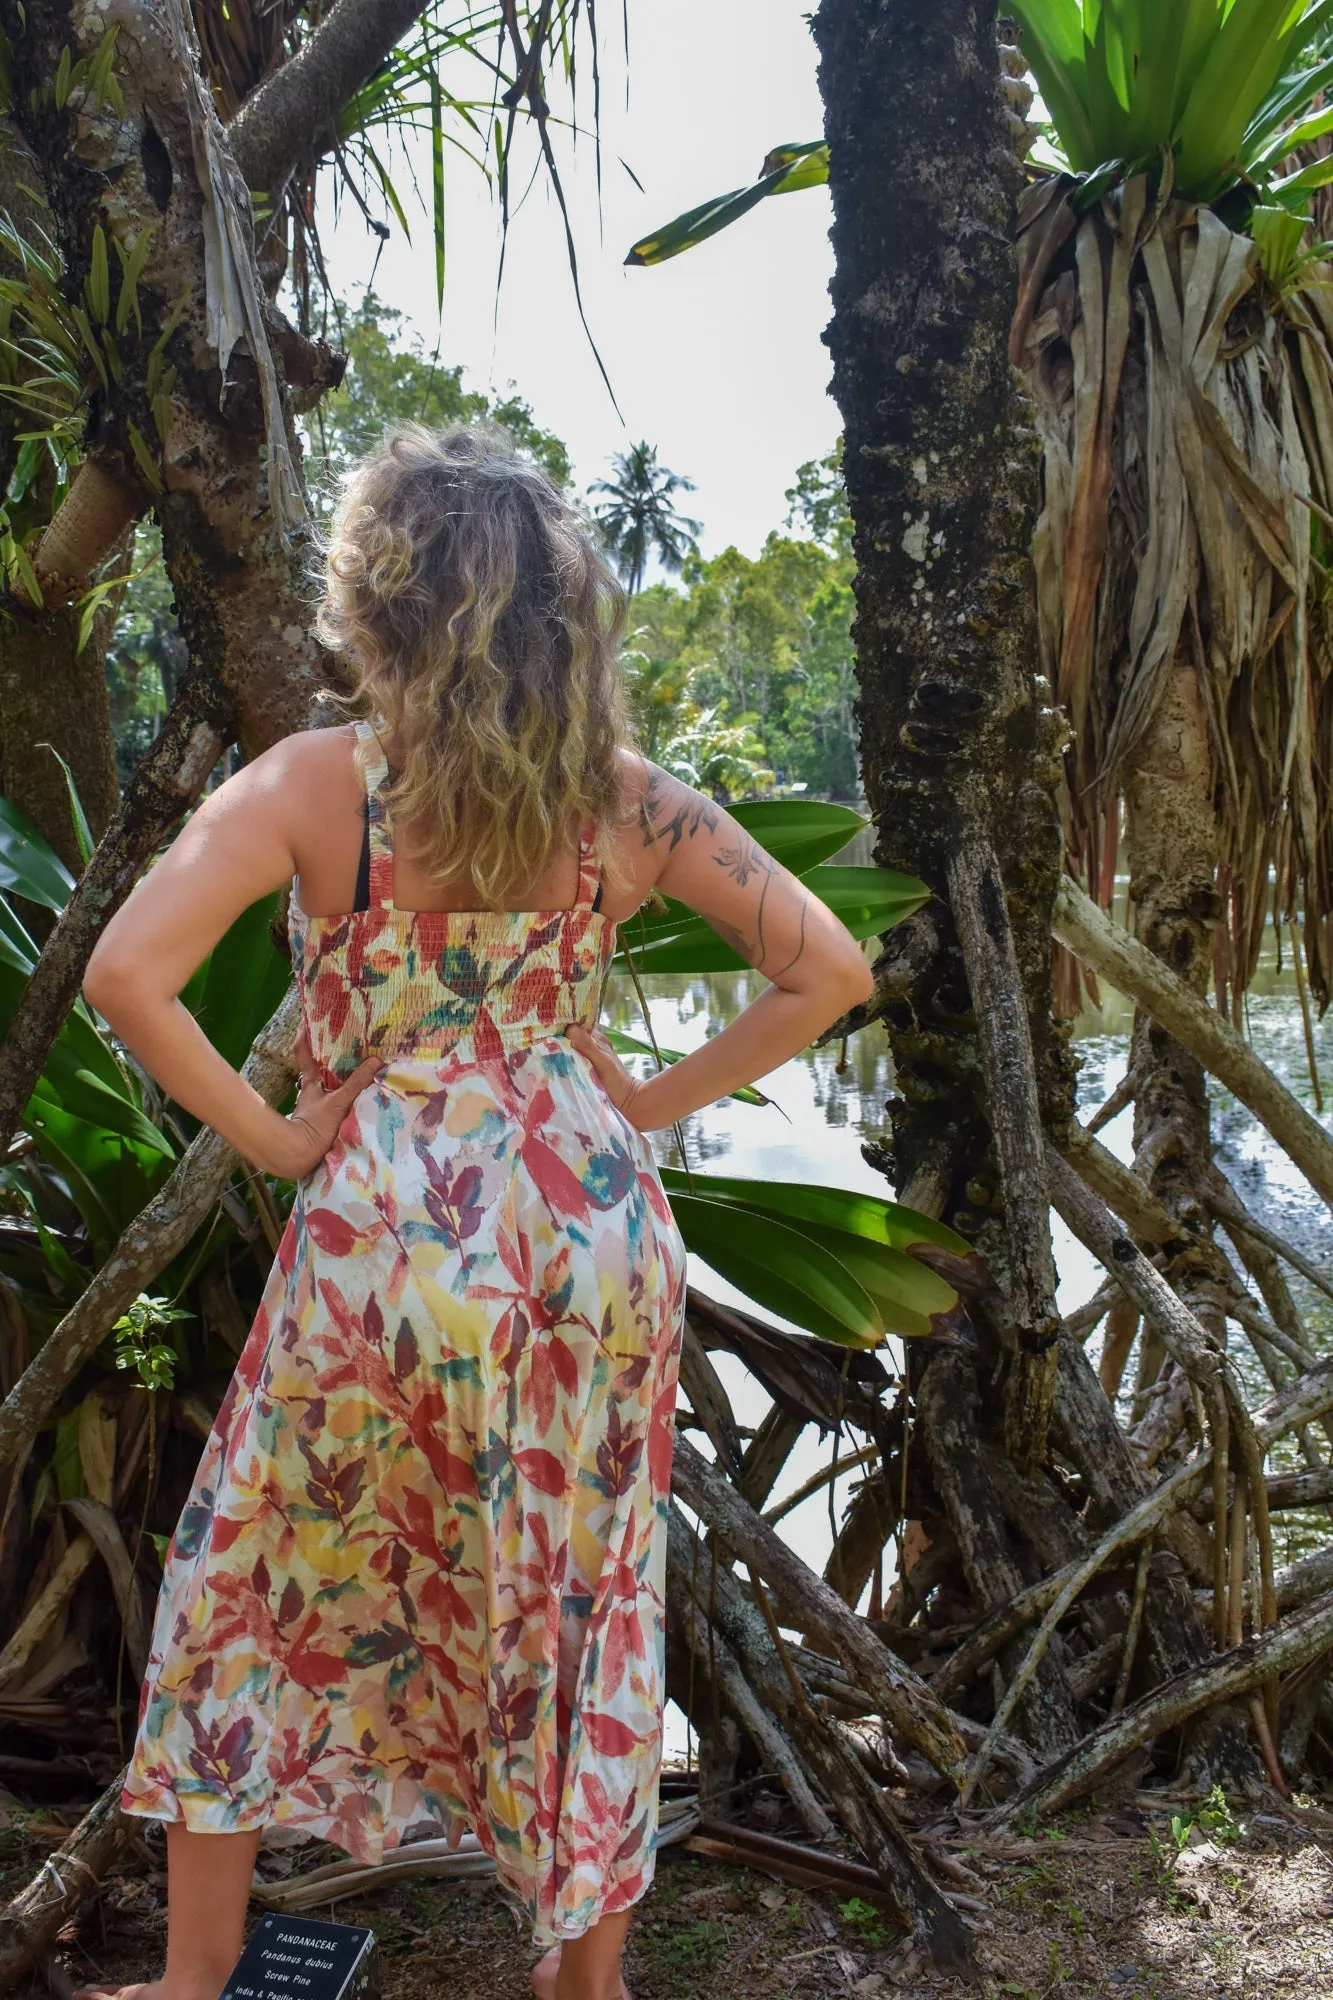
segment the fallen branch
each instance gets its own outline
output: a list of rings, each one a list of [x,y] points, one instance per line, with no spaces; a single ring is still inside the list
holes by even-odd
[[[931,1688],[891,1653],[824,1580],[811,1570],[725,1478],[723,1472],[703,1458],[684,1437],[676,1437],[672,1473],[672,1489],[735,1555],[773,1587],[799,1617],[805,1630],[820,1632],[851,1675],[871,1692],[886,1721],[945,1777],[960,1786],[964,1773],[965,1751],[952,1717]]]
[[[676,1501],[671,1502],[668,1533],[668,1571],[678,1589],[690,1590],[700,1608],[729,1642],[755,1694],[782,1723],[807,1769],[836,1807],[845,1826],[876,1873],[881,1891],[901,1924],[940,1967],[970,1968],[974,1962],[969,1932],[930,1879],[883,1790],[865,1772],[854,1751],[806,1697],[788,1650],[780,1657],[770,1629],[754,1605],[745,1598],[731,1568],[694,1561],[699,1546]]]
[[[1265,1482],[1269,1512],[1288,1511],[1316,1506],[1333,1499],[1333,1466],[1323,1466],[1317,1469],[1304,1472],[1269,1475]]]
[[[1236,1197],[1220,1173],[1210,1184],[1205,1195],[1207,1205],[1218,1220],[1234,1227],[1280,1257],[1327,1297],[1333,1300],[1333,1280],[1289,1241],[1269,1229],[1250,1214]]]
[[[1217,1011],[1195,993],[1157,957],[1104,914],[1072,881],[1065,879],[1056,898],[1053,926],[1055,936],[1098,974],[1150,1015],[1250,1110],[1329,1206],[1333,1205],[1333,1140]]]
[[[79,1535],[67,1548],[33,1603],[0,1652],[0,1690],[5,1690],[20,1682],[29,1659],[69,1600],[96,1552],[92,1541],[87,1535]]]
[[[835,1829],[810,1784],[796,1750],[776,1719],[762,1706],[744,1675],[728,1641],[711,1625],[697,1602],[691,1579],[672,1575],[671,1613],[680,1620],[686,1641],[699,1666],[751,1740],[768,1770],[780,1780],[807,1834],[818,1841],[830,1838]],[[700,1554],[705,1575],[711,1571],[714,1555],[711,1549]],[[669,1551],[668,1568],[670,1575],[675,1558]]]
[[[51,1947],[59,1932],[103,1878],[128,1837],[119,1809],[124,1775],[119,1772],[60,1848],[46,1859],[30,1883],[0,1913],[0,1990],[7,1990],[19,1984]]]
[[[1280,1674],[1298,1670],[1333,1647],[1333,1593],[1329,1593],[1209,1663],[1181,1673],[1090,1733],[1081,1744],[1055,1761],[996,1816],[1002,1820],[1024,1808],[1046,1814],[1058,1811],[1090,1788],[1122,1758],[1214,1704],[1247,1696]]]
[[[1207,1400],[1214,1429],[1215,1536],[1219,1536],[1225,1514],[1225,1453],[1228,1434],[1235,1437],[1248,1484],[1260,1561],[1262,1618],[1268,1624],[1273,1616],[1271,1533],[1268,1520],[1262,1454],[1242,1391],[1226,1356],[1210,1340],[1203,1327],[1063,1157],[1053,1147],[1049,1149],[1048,1170],[1052,1200],[1067,1225],[1117,1279],[1147,1321],[1157,1328],[1172,1357]],[[1215,1602],[1215,1615],[1220,1621],[1220,1603]]]
[[[947,873],[949,901],[963,956],[980,1045],[988,1115],[1004,1213],[1007,1259],[1005,1319],[1014,1357],[1005,1386],[1005,1438],[1007,1451],[1021,1470],[1030,1471],[1043,1461],[1056,1384],[1060,1322],[1056,1304],[1041,1118],[1027,1005],[1019,972],[999,863],[991,843],[973,829],[962,837],[949,858]]]
[[[1278,1610],[1283,1614],[1301,1607],[1327,1592],[1333,1590],[1333,1544],[1327,1544],[1290,1564],[1276,1574],[1274,1580],[1274,1595]],[[1197,1599],[1202,1609],[1211,1610],[1211,1593],[1200,1591]]]
[[[398,1880],[417,1878],[459,1880],[490,1878],[495,1872],[495,1860],[483,1850],[475,1834],[464,1833],[454,1846],[445,1837],[413,1841],[371,1865],[349,1860],[326,1864],[275,1883],[256,1873],[250,1890],[251,1899],[267,1909],[286,1914],[323,1906],[356,1895],[361,1895]],[[656,1844],[661,1847],[686,1840],[700,1821],[697,1807],[692,1800],[663,1800],[660,1809]]]
[[[942,1701],[952,1701],[1013,1636],[1045,1612],[1085,1562],[1099,1556],[1095,1566],[1101,1569],[1118,1548],[1128,1547],[1198,1495],[1211,1469],[1211,1452],[1206,1446],[1197,1457],[1180,1467],[1111,1526],[1095,1551],[1038,1581],[987,1616],[932,1677],[930,1686]],[[1278,1438],[1303,1426],[1333,1408],[1333,1359],[1325,1359],[1306,1375],[1269,1400],[1254,1413],[1255,1437],[1265,1453]],[[1201,1601],[1211,1604],[1211,1598],[1201,1594]]]

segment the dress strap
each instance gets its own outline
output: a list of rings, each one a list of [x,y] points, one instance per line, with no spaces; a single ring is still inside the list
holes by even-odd
[[[579,859],[579,880],[576,907],[586,906],[596,909],[600,902],[602,887],[602,867],[594,852],[597,830],[595,822],[589,820],[584,822],[580,832]]]
[[[385,791],[389,781],[389,770],[381,740],[372,723],[359,719],[354,725],[361,750],[361,766],[366,788],[369,855],[369,906],[374,907],[391,907],[393,902],[393,853]]]

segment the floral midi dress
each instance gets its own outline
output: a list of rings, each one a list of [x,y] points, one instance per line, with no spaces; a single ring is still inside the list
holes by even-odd
[[[292,906],[291,936],[307,1031],[327,1086],[372,1053],[386,1066],[355,1102],[325,1160],[301,1183],[261,1304],[168,1554],[123,1806],[126,1812],[218,1831],[297,1826],[367,1861],[413,1838],[474,1830],[541,1944],[572,1935],[640,1898],[652,1880],[663,1708],[665,1530],[685,1281],[685,1255],[645,1138],[624,1120],[562,1030],[595,1022],[615,928],[594,906],[600,874],[584,837],[577,903],[560,912],[414,913],[394,907],[385,764],[373,729],[360,723],[368,797],[371,899],[365,911],[317,919]]]

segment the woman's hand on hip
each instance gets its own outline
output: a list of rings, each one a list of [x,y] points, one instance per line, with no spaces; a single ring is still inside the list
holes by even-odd
[[[645,1086],[635,1079],[621,1061],[600,1029],[590,1030],[580,1024],[573,1024],[566,1029],[566,1037],[574,1048],[587,1059],[605,1089],[612,1104],[636,1129],[644,1129],[636,1115]]]
[[[306,1032],[303,1028],[296,1039],[293,1058],[301,1081],[295,1109],[282,1123],[281,1159],[260,1163],[282,1178],[299,1179],[312,1172],[330,1150],[347,1113],[361,1092],[375,1079],[385,1065],[379,1057],[367,1059],[335,1090],[323,1089]]]

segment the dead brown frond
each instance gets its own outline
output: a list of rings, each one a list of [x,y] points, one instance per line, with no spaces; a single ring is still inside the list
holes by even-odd
[[[1322,1010],[1330,995],[1330,668],[1320,548],[1333,513],[1333,269],[1307,263],[1294,288],[1280,295],[1264,279],[1255,245],[1208,210],[1136,178],[1079,216],[1070,182],[1046,181],[1031,189],[1020,222],[1024,261],[1013,348],[1033,400],[1044,448],[1044,495],[1035,544],[1042,643],[1052,682],[1072,721],[1064,797],[1069,864],[1105,908],[1114,888],[1122,782],[1179,661],[1192,665],[1208,716],[1225,944],[1217,965],[1234,998],[1253,978],[1267,914],[1304,912],[1304,944],[1311,988]]]

